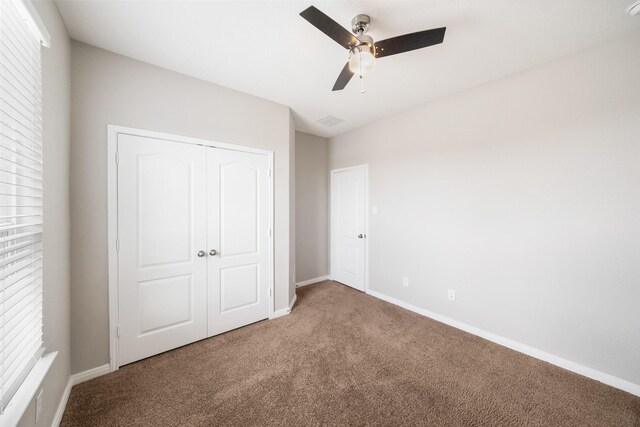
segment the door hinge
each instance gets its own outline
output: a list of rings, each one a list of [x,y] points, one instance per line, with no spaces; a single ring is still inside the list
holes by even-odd
[[[270,228],[268,231],[268,237],[272,237],[272,231]]]
[[[269,289],[268,292],[269,297],[273,296],[272,295],[272,291],[273,290]]]
[[[115,156],[115,163],[118,164],[119,164],[119,152],[116,151]]]
[[[272,172],[271,169],[268,169],[268,176],[271,177],[272,176]]]
[[[120,326],[117,326],[116,328],[116,332],[117,338],[120,338]]]
[[[119,239],[116,239],[116,250],[118,253],[120,248],[119,243]]]

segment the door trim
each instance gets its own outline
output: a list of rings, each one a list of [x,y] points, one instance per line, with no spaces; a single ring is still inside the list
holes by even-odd
[[[368,168],[368,164],[362,164],[353,166],[335,169],[330,170],[329,179],[329,228],[328,232],[329,236],[329,276],[332,276],[333,268],[331,261],[332,259],[331,252],[333,247],[331,233],[332,228],[331,219],[331,203],[333,190],[332,185],[333,181],[332,176],[337,173],[359,169],[364,169],[365,179],[365,249],[365,269],[364,292],[367,293],[369,289],[369,189]]]
[[[118,210],[117,151],[118,134],[123,134],[169,141],[264,155],[268,156],[269,168],[269,218],[268,222],[271,232],[269,238],[269,319],[274,315],[274,301],[275,297],[274,282],[274,196],[274,160],[273,151],[225,143],[217,141],[178,135],[161,132],[108,124],[107,129],[107,186],[108,208],[108,284],[109,306],[109,350],[110,358],[109,365],[111,373],[119,369],[118,356],[118,267],[118,253],[117,249],[118,229],[117,214]]]

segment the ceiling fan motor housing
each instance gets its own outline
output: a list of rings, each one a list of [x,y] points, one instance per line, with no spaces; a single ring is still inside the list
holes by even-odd
[[[355,54],[367,51],[375,58],[375,47],[373,39],[368,35],[364,34],[370,29],[370,17],[365,14],[358,14],[352,20],[352,29],[359,43],[350,49],[350,57]]]
[[[358,39],[359,43],[352,48],[350,52],[358,52],[361,50],[369,50],[370,53],[375,56],[375,46],[372,37],[365,35],[360,35],[356,37]]]

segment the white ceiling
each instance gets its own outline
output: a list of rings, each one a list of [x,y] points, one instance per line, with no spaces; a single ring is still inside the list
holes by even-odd
[[[76,1],[56,0],[72,38],[127,56],[290,106],[294,112],[297,130],[327,137],[342,133],[378,119],[549,61],[640,29],[640,17],[630,17],[624,13],[631,0],[516,0],[346,1]],[[446,25],[447,31],[443,44],[378,60],[374,69],[365,79],[366,93],[360,94],[359,80],[353,79],[343,92],[332,92],[331,88],[347,58],[345,50],[299,16],[299,12],[312,4],[349,29],[352,17],[359,13],[369,14],[372,19],[370,34],[375,40]],[[328,114],[346,120],[332,128],[314,122]]]

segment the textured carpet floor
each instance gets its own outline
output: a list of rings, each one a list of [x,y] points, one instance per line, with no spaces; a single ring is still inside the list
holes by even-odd
[[[62,422],[62,426],[154,426],[377,425],[484,426],[640,426],[640,398],[521,354],[418,315],[333,282],[298,288],[298,301],[291,315],[279,319],[261,322],[123,367],[118,371],[74,387]]]

